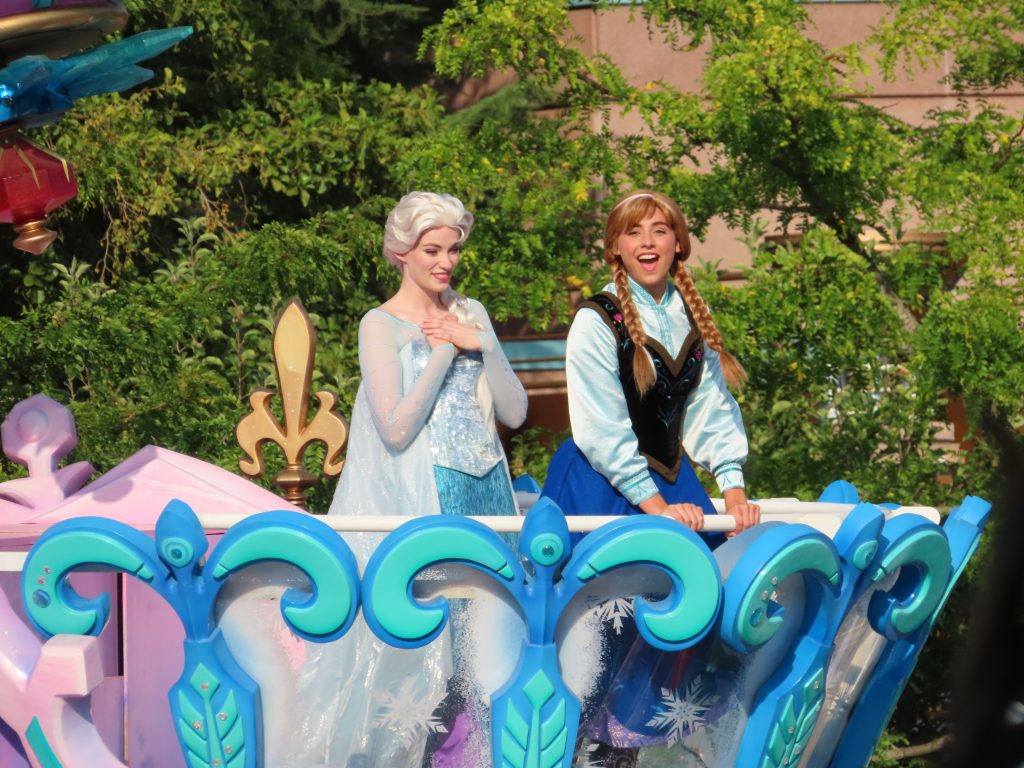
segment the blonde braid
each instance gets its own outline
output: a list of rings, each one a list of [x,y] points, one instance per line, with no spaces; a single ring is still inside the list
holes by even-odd
[[[627,275],[621,260],[617,257],[611,264],[612,274],[623,317],[624,324],[634,345],[633,366],[633,377],[638,393],[642,396],[655,384],[655,373],[653,365],[645,347],[647,336],[643,328],[639,313],[632,298],[627,279]]]
[[[673,275],[674,281],[691,313],[708,347],[719,354],[723,373],[729,386],[735,388],[742,386],[747,380],[746,372],[736,358],[724,348],[724,343],[720,332],[712,319],[710,310],[700,294],[694,280],[681,259],[677,259],[673,266]]]
[[[449,287],[442,294],[441,299],[447,308],[449,312],[455,316],[459,323],[471,326],[479,330],[483,330],[483,326],[473,315],[469,308],[468,299],[464,296],[453,289]]]

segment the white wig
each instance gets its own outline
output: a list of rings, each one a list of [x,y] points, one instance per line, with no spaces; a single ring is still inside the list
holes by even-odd
[[[390,263],[401,269],[401,263],[398,258],[413,249],[425,231],[442,227],[451,227],[460,231],[459,244],[463,243],[469,236],[474,220],[461,201],[449,194],[415,191],[404,195],[387,218],[383,241],[383,254]]]

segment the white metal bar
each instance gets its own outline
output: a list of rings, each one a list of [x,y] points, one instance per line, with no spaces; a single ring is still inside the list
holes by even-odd
[[[793,498],[768,498],[751,500],[759,506],[764,520],[766,515],[809,515],[822,514],[846,516],[856,505],[846,503],[806,502]],[[918,506],[904,506],[892,511],[885,510],[887,517],[911,513],[920,515],[937,524],[941,523],[941,516],[934,507]],[[538,501],[539,494],[518,492],[517,497],[521,506],[528,508]],[[725,499],[711,498],[712,504],[719,516],[726,514]],[[704,530],[720,530],[716,528]],[[593,530],[591,528],[579,530]]]
[[[766,514],[778,515],[837,514],[845,517],[857,505],[853,504],[821,502],[806,502],[788,498],[772,498],[768,499],[753,500],[761,509],[762,517]],[[941,523],[941,516],[936,508],[924,506],[903,506],[893,510],[884,510],[887,517],[906,514],[917,514],[937,524]],[[718,513],[722,515],[725,511],[725,503],[723,499],[713,498],[712,503]]]
[[[772,499],[759,501],[762,521],[795,522],[792,517],[799,516],[804,523],[818,516],[842,520],[856,505],[850,504],[805,502]],[[413,518],[399,515],[362,515],[358,516],[331,515],[318,518],[334,530],[341,532],[389,532]],[[570,532],[590,532],[621,517],[617,516],[581,515],[565,517]],[[498,532],[520,532],[524,518],[520,516],[468,516]],[[724,502],[713,498],[716,510],[721,509],[723,513],[705,517],[703,530],[707,532],[727,532],[736,528],[734,516],[724,514]],[[198,517],[205,529],[226,529],[243,520],[243,515],[205,514]],[[937,510],[927,507],[902,507],[888,515],[914,513],[938,523],[940,519]]]
[[[834,535],[844,517],[854,508],[854,504],[803,502],[793,499],[763,499],[756,502],[760,505],[762,522],[800,522],[815,527],[830,536]],[[389,532],[413,518],[398,515],[359,516],[331,515],[317,518],[337,532]],[[725,505],[723,499],[711,499],[719,515],[704,517],[703,532],[730,532],[736,528],[733,516],[724,514]],[[566,522],[571,533],[587,533],[620,518],[616,516],[584,515],[567,517]],[[521,516],[471,516],[477,521],[500,533],[516,533],[520,531],[525,518]],[[199,518],[201,525],[208,531],[226,530],[245,519],[245,515],[225,514],[201,514]],[[937,524],[942,522],[938,511],[931,507],[908,506],[885,512],[887,516],[917,514]],[[26,553],[0,551],[0,573],[21,571],[26,558]],[[519,498],[524,507],[536,502],[536,494],[520,494]]]

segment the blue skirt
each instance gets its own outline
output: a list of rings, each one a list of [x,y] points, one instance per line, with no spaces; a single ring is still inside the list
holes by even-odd
[[[483,476],[479,477],[453,469],[434,465],[435,482],[438,494],[441,513],[447,515],[465,516],[470,515],[516,515],[518,511],[511,489],[505,462],[502,460]]]
[[[630,515],[642,513],[611,485],[606,478],[594,469],[571,438],[559,447],[550,462],[547,479],[541,495],[555,501],[566,515]],[[653,471],[650,475],[667,504],[690,503],[700,506],[706,516],[716,514],[709,497],[684,456],[676,481],[672,484]],[[726,540],[722,534],[701,535],[712,550]]]
[[[693,649],[680,652],[664,652],[649,645],[640,635],[632,618],[627,618],[618,634],[609,631],[605,639],[604,672],[594,700],[583,703],[583,731],[590,739],[616,747],[640,747],[666,743],[664,734],[650,723],[663,688],[675,689],[689,676]],[[552,459],[542,495],[555,501],[566,515],[626,515],[643,513],[624,498],[589,462],[570,438],[560,446]],[[707,516],[716,513],[707,494],[685,457],[677,478],[672,484],[653,471],[652,479],[667,503],[690,503],[698,505]],[[722,534],[700,535],[712,549],[726,540]]]

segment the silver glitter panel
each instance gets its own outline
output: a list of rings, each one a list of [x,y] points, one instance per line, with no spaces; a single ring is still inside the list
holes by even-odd
[[[429,431],[432,457],[435,465],[457,470],[479,478],[488,473],[503,457],[496,447],[492,435],[485,422],[476,394],[477,383],[483,369],[482,356],[478,351],[457,354],[446,376],[428,419],[427,427]],[[422,373],[430,357],[430,346],[424,338],[412,342],[412,359],[416,377]]]

